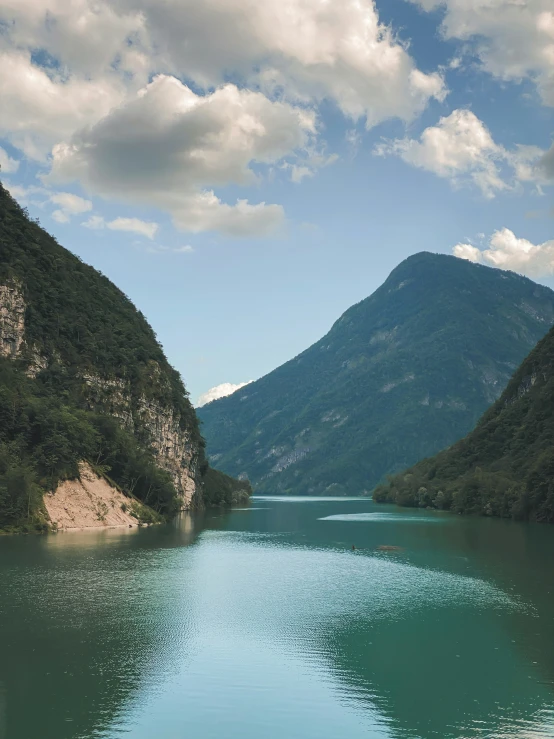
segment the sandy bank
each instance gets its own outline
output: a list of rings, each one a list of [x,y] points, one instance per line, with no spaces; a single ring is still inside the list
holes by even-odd
[[[81,529],[137,525],[137,520],[129,514],[132,501],[102,478],[95,474],[87,463],[81,463],[79,467],[80,479],[62,482],[53,493],[44,495],[44,501],[50,520],[59,530],[70,529]]]

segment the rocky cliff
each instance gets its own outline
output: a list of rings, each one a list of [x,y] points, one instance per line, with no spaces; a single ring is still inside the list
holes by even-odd
[[[170,406],[165,405],[143,393],[135,398],[129,381],[121,378],[84,374],[82,378],[84,382],[83,394],[90,409],[105,412],[118,419],[127,430],[143,439],[150,445],[159,466],[170,474],[174,485],[181,498],[184,510],[201,502],[201,486],[200,465],[202,450],[196,428],[189,428],[181,423],[181,417],[178,410]],[[160,366],[155,362],[151,362],[148,371],[152,382],[164,383]]]
[[[0,524],[22,518],[25,498],[36,501],[35,511],[41,508],[39,491],[54,489],[61,480],[79,476],[83,461],[91,462],[99,473],[110,477],[125,492],[135,496],[165,516],[177,510],[227,500],[221,484],[205,488],[204,481],[208,468],[198,421],[179,374],[170,366],[151,327],[127,297],[105,277],[62,247],[23,211],[0,184]]]
[[[183,418],[179,409],[155,397],[145,389],[137,396],[130,379],[104,373],[92,373],[88,367],[83,371],[77,371],[75,376],[82,381],[83,396],[89,409],[107,413],[118,419],[125,428],[150,446],[160,467],[168,472],[179,495],[184,509],[201,502],[201,480],[199,472],[202,453],[202,441],[199,436],[197,424],[191,423],[192,409],[189,414],[189,419]],[[2,357],[17,361],[28,376],[34,378],[54,364],[64,365],[59,351],[53,350],[41,346],[37,341],[27,340],[25,317],[29,314],[24,294],[26,281],[13,278],[0,285],[0,349]],[[165,375],[159,362],[150,359],[145,368],[149,388],[171,395],[171,378]]]
[[[20,284],[13,279],[10,284],[0,285],[0,355],[9,358],[14,358],[20,355],[24,341],[25,329],[24,325],[25,313],[25,303],[22,292],[22,288]]]

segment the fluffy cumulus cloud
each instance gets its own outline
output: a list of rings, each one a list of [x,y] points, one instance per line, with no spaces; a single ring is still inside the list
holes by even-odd
[[[65,192],[59,192],[51,194],[49,198],[50,202],[59,207],[51,213],[53,219],[60,223],[65,223],[69,222],[72,216],[84,213],[92,210],[92,202],[74,194]]]
[[[78,180],[91,190],[105,196],[126,197],[129,201],[153,204],[169,211],[180,228],[197,232],[212,228],[236,236],[269,232],[281,223],[284,213],[279,205],[251,204],[243,199],[231,205],[222,202],[210,187],[237,183],[243,185],[256,184],[257,178],[251,167],[252,163],[270,164],[308,145],[317,130],[313,114],[285,103],[271,101],[261,93],[240,89],[233,85],[226,85],[207,95],[199,95],[172,76],[159,75],[125,105],[116,108],[94,126],[86,128],[74,135],[70,141],[55,146],[49,182]]]
[[[0,133],[29,157],[46,163],[53,148],[52,182],[78,179],[93,192],[168,209],[179,227],[194,231],[214,229],[233,235],[268,234],[280,225],[284,217],[281,206],[242,199],[231,204],[222,201],[216,190],[227,185],[254,185],[257,180],[251,165],[280,166],[297,183],[332,161],[320,144],[315,112],[321,100],[331,100],[349,119],[362,119],[367,128],[394,116],[408,122],[421,112],[431,98],[444,99],[445,85],[439,72],[423,73],[389,27],[380,22],[373,0],[202,0],[71,0],[3,0],[0,4],[0,99]],[[231,75],[237,86],[225,83]]]
[[[224,383],[212,388],[200,396],[197,403],[197,407],[201,407],[206,404],[213,401],[230,395],[246,385],[251,384],[248,382],[236,384],[228,383]]]
[[[499,268],[510,270],[533,277],[547,276],[554,274],[554,239],[536,245],[523,238],[518,238],[510,229],[503,228],[493,233],[486,248],[478,248],[470,244],[457,244],[452,251],[455,256],[477,263],[482,263]]]
[[[479,188],[485,197],[492,198],[497,192],[513,187],[513,181],[535,181],[540,182],[543,178],[537,168],[538,161],[543,153],[538,147],[520,146],[510,151],[495,143],[485,124],[469,110],[459,109],[440,119],[437,125],[426,128],[418,139],[405,138],[384,142],[376,147],[375,153],[382,156],[397,155],[410,164],[451,180],[456,185],[471,183]],[[502,169],[510,170],[507,176],[512,183],[508,183],[503,175]]]
[[[354,118],[365,117],[368,126],[391,117],[399,117],[408,120],[421,111],[431,97],[442,99],[445,93],[444,82],[438,73],[425,74],[418,70],[405,47],[396,40],[390,28],[381,23],[372,0],[235,0],[168,0],[162,4],[154,0],[142,0],[141,7],[150,39],[167,68],[178,74],[183,71],[204,86],[218,85],[232,69],[249,83],[270,90],[279,88],[290,98],[313,101],[326,98],[334,101],[345,114]],[[136,3],[129,0],[123,4],[129,11]]]
[[[122,100],[124,92],[122,82],[113,76],[99,79],[81,79],[71,75],[63,74],[58,70],[46,69],[32,63],[30,51],[8,50],[2,52],[0,44],[0,98],[2,102],[0,109],[0,132],[29,157],[38,160],[45,160],[52,146],[62,138],[70,135],[79,127],[91,124],[105,114]],[[0,7],[0,26],[2,20]]]
[[[445,37],[468,42],[472,51],[477,55],[486,70],[499,79],[517,81],[531,77],[536,83],[545,103],[554,106],[554,9],[551,0],[454,0],[411,0],[429,11],[443,6],[445,13],[441,29]]]
[[[367,118],[368,126],[395,116],[409,120],[421,110],[432,96],[441,99],[445,95],[444,82],[438,73],[424,73],[418,70],[406,47],[396,39],[391,28],[381,22],[373,0],[204,0],[164,0],[71,0],[3,0],[0,13],[11,47],[22,50],[42,49],[80,80],[99,78],[115,71],[143,83],[151,73],[164,72],[193,79],[204,88],[218,87],[231,73],[239,75],[246,85],[282,89],[289,98],[316,101],[326,98],[334,101],[347,116]]]

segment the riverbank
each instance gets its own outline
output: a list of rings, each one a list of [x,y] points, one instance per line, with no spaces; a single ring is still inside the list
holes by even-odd
[[[87,462],[81,462],[79,466],[79,479],[62,481],[53,493],[44,494],[44,504],[52,529],[56,531],[71,530],[83,530],[96,528],[135,527],[145,518],[155,517],[155,513],[139,502],[124,495],[120,490],[96,473]]]

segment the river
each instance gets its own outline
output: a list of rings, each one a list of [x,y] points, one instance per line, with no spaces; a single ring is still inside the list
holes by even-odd
[[[551,527],[378,506],[366,499],[265,498],[255,498],[247,508],[182,517],[173,524],[137,530],[119,529],[0,538],[0,739],[361,739],[552,739],[554,735],[554,531]]]

